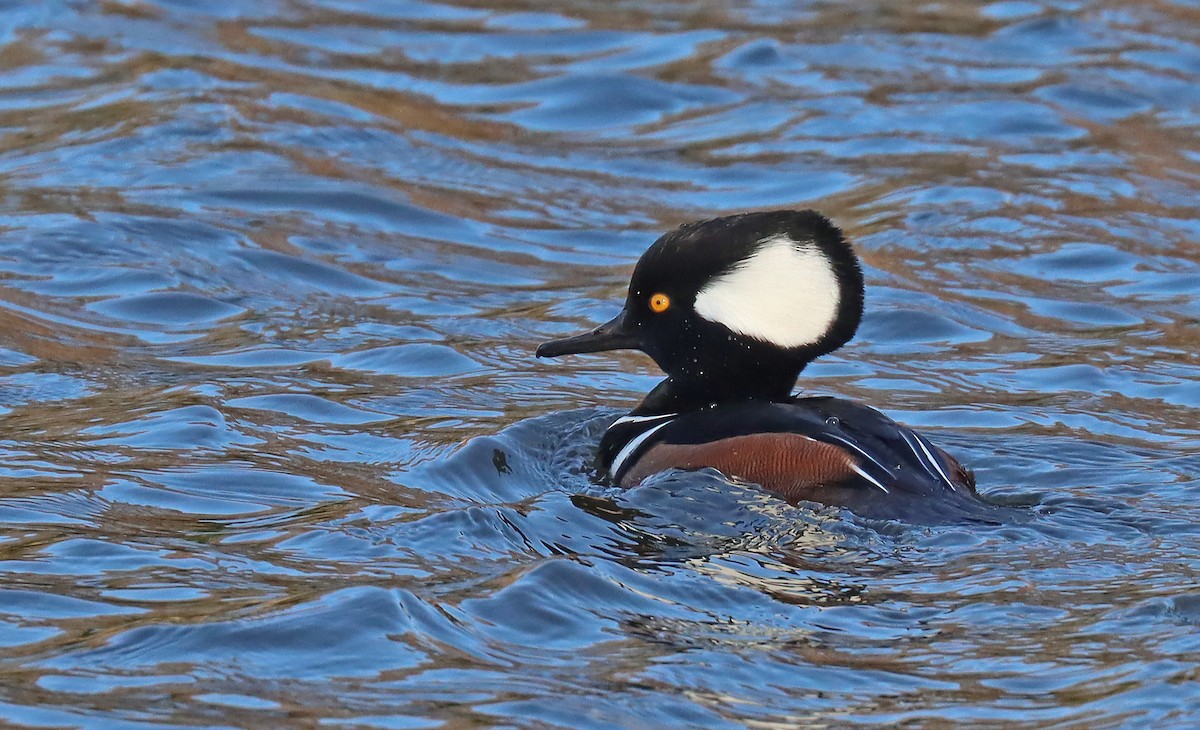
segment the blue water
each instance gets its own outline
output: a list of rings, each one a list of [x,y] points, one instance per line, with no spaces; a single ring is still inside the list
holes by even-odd
[[[1200,720],[1200,362],[1200,209],[1200,8],[1190,2],[647,2],[598,3],[112,0],[9,4],[0,19],[0,719],[26,727],[768,727],[898,723],[920,726],[1194,727]],[[805,371],[804,390],[860,399],[917,428],[977,470],[981,492],[1024,515],[996,525],[883,522],[781,500],[709,474],[672,475],[622,493],[592,485],[585,468],[603,426],[658,381],[653,364],[635,352],[534,361],[537,343],[600,323],[616,313],[633,261],[659,233],[687,220],[765,207],[817,207],[854,237],[867,269],[869,313],[855,342]]]

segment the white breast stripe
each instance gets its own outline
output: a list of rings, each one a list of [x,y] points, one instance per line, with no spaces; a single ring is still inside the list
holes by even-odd
[[[669,419],[663,423],[653,426],[629,441],[620,451],[615,458],[609,468],[609,475],[611,479],[616,480],[617,476],[620,472],[625,461],[635,452],[637,448],[656,432],[671,422]]]
[[[639,423],[667,418],[672,418],[678,415],[677,413],[668,413],[664,414],[640,416],[629,415],[619,418],[610,425],[610,429],[616,426],[633,423]]]

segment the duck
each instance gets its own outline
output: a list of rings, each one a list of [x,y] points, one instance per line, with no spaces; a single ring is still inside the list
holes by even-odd
[[[887,517],[910,511],[917,504],[949,500],[960,504],[977,498],[974,472],[924,436],[867,405],[840,397],[794,395],[793,390],[806,365],[850,342],[859,326],[864,310],[864,277],[857,255],[842,231],[823,215],[813,210],[772,210],[725,216],[684,224],[656,239],[635,264],[623,308],[613,319],[588,332],[542,343],[534,354],[540,358],[633,349],[648,355],[667,376],[631,411],[615,419],[600,438],[594,467],[601,483],[630,489],[663,472],[714,469],[730,481],[754,484],[792,503],[809,502]]]

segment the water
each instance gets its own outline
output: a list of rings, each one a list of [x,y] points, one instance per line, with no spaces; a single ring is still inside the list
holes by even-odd
[[[0,38],[0,159],[4,212],[0,222],[0,717],[20,726],[692,727],[965,723],[1076,727],[1192,727],[1200,718],[1200,427],[1197,113],[1200,108],[1200,9],[1190,2],[788,3],[248,2],[116,1],[9,4]],[[756,207],[817,207],[847,228],[867,265],[869,313],[855,342],[807,371],[803,388],[863,400],[920,429],[977,470],[981,491],[1029,516],[1001,525],[887,523],[799,505],[704,474],[670,477],[624,493],[594,487],[582,469],[604,424],[657,382],[649,360],[633,353],[534,361],[535,345],[614,315],[633,261],[657,234],[683,221]]]

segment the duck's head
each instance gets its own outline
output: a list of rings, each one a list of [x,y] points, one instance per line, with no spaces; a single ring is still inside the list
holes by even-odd
[[[542,344],[535,353],[540,357],[634,348],[648,354],[668,375],[673,388],[712,401],[742,397],[787,398],[800,371],[814,358],[837,349],[851,339],[862,317],[863,279],[857,259],[840,230],[815,211],[769,211],[724,217],[687,224],[659,238],[639,260],[633,274],[624,308],[614,319],[587,333]]]

